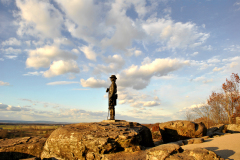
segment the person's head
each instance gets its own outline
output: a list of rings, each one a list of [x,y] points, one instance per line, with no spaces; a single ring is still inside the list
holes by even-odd
[[[110,82],[115,82],[117,78],[116,77],[115,75],[111,75],[110,80],[112,81]]]

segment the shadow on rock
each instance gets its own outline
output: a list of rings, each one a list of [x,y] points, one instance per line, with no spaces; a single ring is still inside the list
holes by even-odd
[[[216,147],[205,147],[205,149],[207,149],[215,152],[215,153],[223,158],[228,158],[236,153],[234,152],[236,151],[226,149],[222,150],[217,150],[220,148]]]
[[[24,159],[31,158],[35,158],[35,156],[29,154],[18,152],[0,152],[0,159],[3,160],[15,160]],[[39,158],[37,158],[37,160],[42,160]]]

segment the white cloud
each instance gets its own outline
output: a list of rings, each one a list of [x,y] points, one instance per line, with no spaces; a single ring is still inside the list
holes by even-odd
[[[161,104],[155,101],[146,101],[148,102],[143,102],[143,106],[148,107],[157,106]]]
[[[45,71],[41,71],[37,72],[39,71],[35,71],[33,72],[29,72],[25,74],[22,75],[27,76],[38,76],[43,74],[44,72]]]
[[[234,52],[240,52],[240,46],[238,45],[231,45],[230,47],[226,48],[224,48],[224,50]]]
[[[202,81],[207,78],[203,76],[199,77],[198,77],[192,80],[198,82],[198,81]]]
[[[87,80],[81,79],[80,81],[82,86],[84,87],[97,88],[101,88],[101,87],[105,88],[109,86],[109,85],[106,81],[97,79],[95,79],[92,77],[88,78]]]
[[[127,49],[126,55],[130,56],[135,55],[136,57],[140,55],[142,55],[142,51],[135,48],[130,48],[132,49]]]
[[[44,77],[52,77],[60,75],[67,73],[79,73],[80,71],[80,70],[77,63],[75,62],[77,61],[70,60],[66,61],[61,60],[57,61],[53,61],[53,62],[50,67],[50,69],[43,73]]]
[[[100,7],[96,5],[95,4],[93,0],[83,0],[79,1],[65,0],[57,0],[57,3],[60,4],[61,9],[65,12],[67,19],[65,22],[65,25],[67,29],[71,34],[74,37],[76,37],[85,41],[92,44],[93,43],[97,43],[95,36],[97,36],[102,33],[104,28],[100,28],[100,22],[101,18],[100,17],[101,13],[100,11]]]
[[[220,60],[215,57],[212,58],[207,60],[208,63],[217,63],[222,62]]]
[[[131,20],[131,18],[127,17],[125,13],[126,13],[127,8],[131,6],[131,5],[132,4],[127,1],[115,1],[115,2],[111,4],[111,8],[109,12],[107,14],[107,19],[106,29],[111,32],[109,33],[107,38],[102,39],[101,44],[105,47],[111,46],[116,49],[126,51],[126,48],[130,47],[132,43],[132,41],[138,39],[142,39],[144,35],[144,33],[142,30],[141,25]],[[144,13],[144,11],[140,9],[140,5],[141,6],[140,4],[138,8],[138,14],[139,12],[142,16]]]
[[[101,64],[97,65],[97,68],[96,66],[93,72],[95,74],[105,73],[109,74],[112,73],[116,73],[124,66],[125,62],[125,60],[121,57],[123,56],[119,55],[115,54],[116,55],[105,57],[103,57],[104,62],[110,64],[107,66]]]
[[[16,38],[12,37],[13,38],[8,38],[10,39],[3,42],[2,43],[3,46],[8,45],[21,45],[21,41],[17,40]]]
[[[128,87],[136,89],[142,89],[146,87],[149,84],[150,80],[153,76],[157,76],[158,77],[166,75],[173,71],[177,70],[181,68],[186,65],[189,65],[189,61],[179,60],[181,59],[174,59],[166,58],[164,59],[156,59],[150,63],[144,64],[140,66],[134,65],[130,66],[129,68],[124,70],[118,75],[117,74],[118,80],[118,84],[123,87]]]
[[[7,82],[0,81],[0,86],[8,86],[11,85]]]
[[[0,104],[0,110],[3,111],[30,111],[30,109],[21,107],[19,106],[16,107],[14,106],[4,104]]]
[[[213,82],[213,79],[208,79],[210,80],[204,80],[203,83],[208,83]]]
[[[142,26],[143,28],[149,36],[151,36],[154,41],[165,42],[168,49],[183,48],[191,47],[195,47],[203,44],[210,35],[207,33],[203,33],[198,31],[198,26],[197,28],[196,24],[190,22],[184,23],[179,22],[175,23],[170,19],[163,19],[165,18],[159,19],[153,18],[149,18]]]
[[[20,26],[17,32],[19,36],[20,35],[26,34],[40,37],[44,37],[52,38],[59,37],[61,34],[61,30],[63,21],[63,17],[59,10],[54,7],[55,6],[51,4],[47,1],[29,0],[16,0],[16,4],[20,11],[18,14],[20,18],[18,22],[16,23]]]
[[[0,58],[0,61],[4,61],[4,59],[2,58]]]
[[[221,68],[215,67],[213,70],[215,72],[220,71],[224,68]]]
[[[4,54],[12,54],[16,55],[21,53],[22,52],[21,49],[15,49],[11,47],[4,49],[0,49],[4,52],[6,53]]]
[[[50,82],[46,84],[49,85],[65,85],[69,84],[80,83],[76,81],[57,81],[55,82]]]
[[[46,68],[50,66],[52,60],[57,60],[61,59],[66,60],[75,59],[78,57],[72,53],[68,51],[61,50],[56,46],[55,45],[51,46],[45,45],[47,46],[41,47],[43,48],[38,48],[34,50],[30,50],[29,52],[29,56],[26,61],[27,68],[28,67],[32,67],[37,69],[41,67],[45,67]]]
[[[79,53],[78,49],[75,48],[71,50],[73,52],[77,54]]]
[[[91,60],[96,61],[96,57],[97,57],[96,53],[93,51],[92,46],[82,46],[84,47],[79,47],[79,48],[85,55],[87,59]]]
[[[191,55],[194,56],[198,55],[199,52],[195,52]]]
[[[202,76],[198,77],[192,80],[196,82],[202,81],[200,82],[207,84],[205,83],[213,82],[213,79],[208,79],[207,81],[205,76]]]

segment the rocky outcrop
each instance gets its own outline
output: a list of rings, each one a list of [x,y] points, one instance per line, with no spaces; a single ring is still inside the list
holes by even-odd
[[[155,147],[147,151],[146,158],[148,160],[154,160],[152,159],[161,160],[219,160],[220,156],[217,155],[212,151],[205,149],[201,148],[197,148],[192,150],[183,150],[179,145],[170,143],[171,144],[166,144]],[[221,160],[224,160],[222,157]]]
[[[240,124],[221,124],[214,126],[210,127],[207,131],[207,134],[209,137],[220,136],[231,133],[240,133]]]
[[[46,138],[40,137],[21,137],[23,138],[5,139],[1,139],[0,142],[0,159],[4,160],[7,159],[15,160],[34,157],[40,158]]]
[[[240,133],[240,124],[228,124],[226,128],[227,128],[227,132],[230,133]]]
[[[155,147],[149,150],[146,155],[146,160],[152,160],[154,159],[159,160],[163,160],[170,156],[171,154],[183,152],[182,148],[179,145],[175,144],[164,144],[162,145],[161,145],[157,147]]]
[[[171,122],[160,123],[159,126],[163,141],[166,143],[171,142],[180,141],[178,140],[183,140],[191,138],[196,138],[201,137],[206,135],[207,130],[204,124],[202,123],[197,123],[189,121],[169,121]]]
[[[207,136],[211,137],[217,135],[225,135],[223,134],[227,132],[227,126],[223,124],[220,124],[215,126],[210,127],[207,131]]]
[[[105,122],[95,123],[81,123],[77,124],[67,125],[58,129],[53,132],[47,140],[45,144],[44,149],[42,153],[41,158],[48,158],[53,157],[61,159],[104,159],[104,154],[113,153],[120,151],[131,152],[138,151],[146,147],[154,147],[150,130],[148,128],[137,123],[122,121],[118,122],[110,123]]]

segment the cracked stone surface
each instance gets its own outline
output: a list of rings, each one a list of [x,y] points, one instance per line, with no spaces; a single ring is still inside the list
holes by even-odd
[[[151,134],[150,130],[146,127],[138,123],[132,122],[121,121],[119,122],[109,123],[105,122],[91,123],[81,123],[77,124],[67,125],[58,129],[53,132],[47,140],[45,144],[44,149],[42,153],[41,158],[48,158],[53,157],[61,159],[104,159],[105,155],[111,153],[115,153],[120,151],[131,152],[139,151],[147,147],[153,147],[154,145]]]
[[[23,158],[37,157],[40,158],[41,154],[42,150],[43,152],[43,147],[46,140],[46,138],[40,137],[21,137],[23,138],[5,139],[0,139],[0,159],[6,159],[17,160]]]

